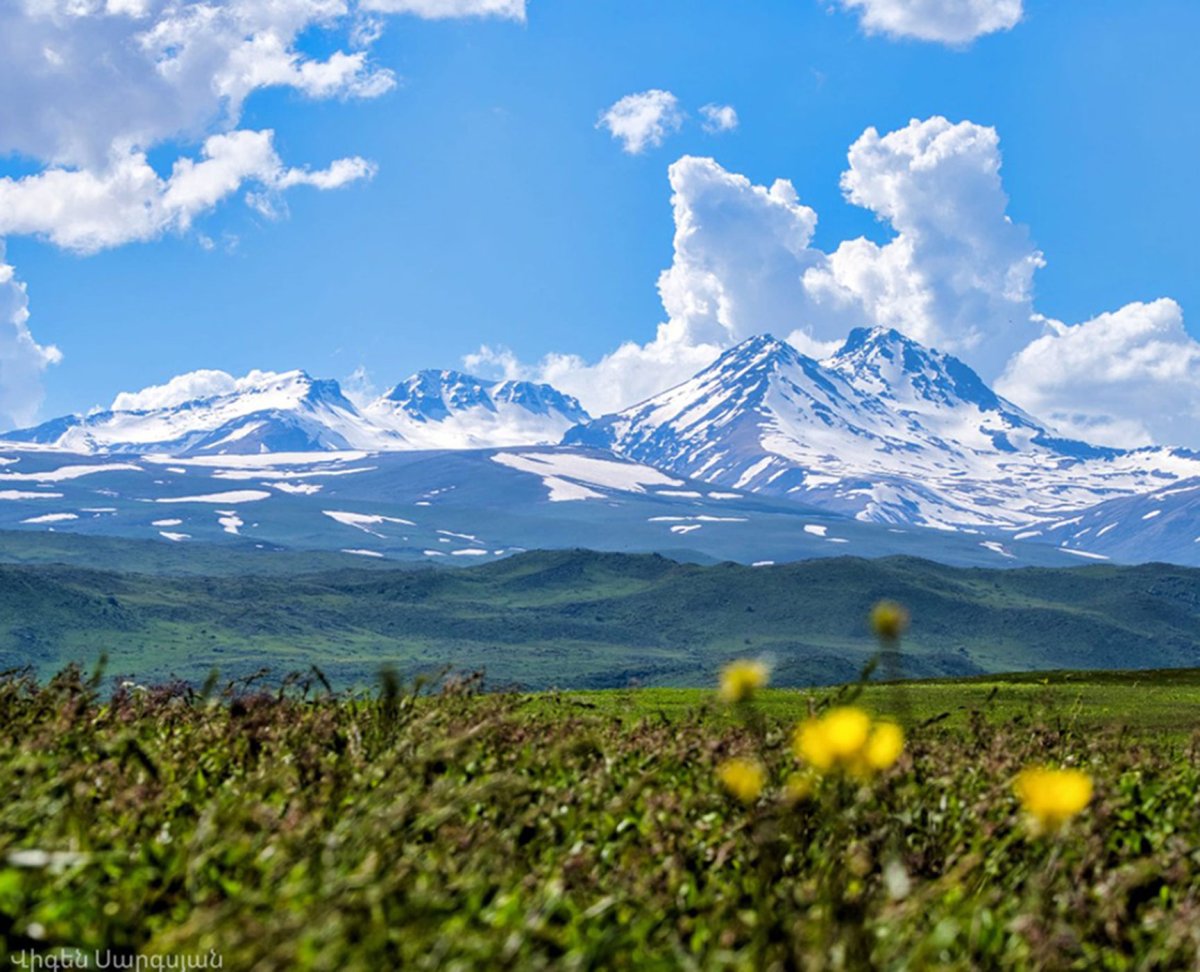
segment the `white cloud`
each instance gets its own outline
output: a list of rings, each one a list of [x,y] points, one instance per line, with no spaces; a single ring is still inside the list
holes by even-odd
[[[780,178],[769,187],[754,185],[744,176],[728,172],[712,159],[684,156],[669,168],[675,226],[673,264],[659,276],[658,289],[669,320],[660,328],[659,340],[690,346],[707,345],[720,348],[766,330],[786,334],[818,318],[835,318],[828,326],[796,339],[813,350],[822,343],[845,333],[853,319],[836,307],[830,312],[812,299],[805,285],[805,273],[826,263],[826,254],[809,246],[817,224],[817,212],[801,203],[791,182]]]
[[[685,378],[731,344],[767,330],[791,341],[803,352],[820,358],[842,342],[849,328],[870,322],[894,326],[919,340],[961,355],[990,378],[1001,372],[1009,355],[1041,332],[1032,308],[1032,275],[1042,261],[1024,229],[1010,221],[999,176],[1000,156],[997,135],[991,128],[933,118],[882,136],[870,128],[853,145],[842,184],[848,199],[873,211],[895,234],[884,246],[865,239],[846,241],[830,254],[812,245],[818,214],[800,201],[794,186],[784,179],[760,186],[709,159],[684,156],[669,168],[675,226],[673,264],[659,276],[658,287],[667,318],[648,345],[626,344],[593,365],[560,353],[529,367],[492,349],[480,360],[522,375],[559,384],[594,412],[623,406]]]
[[[366,50],[337,50],[322,59],[302,53],[296,44],[303,33],[319,29],[334,37],[351,21],[349,0],[214,0],[210,2],[150,0],[106,4],[97,0],[14,0],[0,5],[0,91],[0,153],[16,152],[60,165],[96,168],[105,165],[113,152],[142,150],[169,138],[202,136],[214,123],[235,128],[247,96],[267,87],[291,87],[313,98],[378,96],[396,84],[391,72],[373,65]]]
[[[1184,331],[1182,308],[1173,300],[1161,299],[1148,303],[1136,302],[1074,326],[1047,320],[1045,333],[1014,357],[997,385],[1001,393],[1055,426],[1062,434],[1101,444],[1128,447],[1162,444],[1200,447],[1200,344]]]
[[[361,408],[366,406],[379,397],[380,392],[372,377],[368,368],[364,365],[360,364],[340,383],[343,393],[352,403]]]
[[[331,190],[373,174],[374,166],[359,157],[337,160],[329,168],[316,171],[285,168],[273,146],[273,132],[240,130],[209,137],[203,144],[200,159],[180,158],[167,178],[159,178],[143,153],[133,152],[113,157],[103,170],[52,168],[18,179],[0,178],[0,235],[36,235],[66,249],[87,253],[135,241],[152,239],[168,231],[187,229],[197,216],[209,210],[250,181],[273,193],[301,185]]]
[[[840,0],[844,8],[860,13],[860,22],[866,33],[881,33],[897,38],[912,38],[955,46],[966,45],[982,35],[1012,29],[1023,17],[1022,0]]]
[[[23,177],[0,179],[0,236],[28,233],[82,254],[189,228],[196,218],[247,185],[246,202],[268,216],[280,212],[282,191],[304,184],[327,191],[373,175],[374,165],[358,157],[343,158],[320,170],[286,166],[273,149],[272,132],[238,129],[246,98],[264,88],[290,88],[310,98],[375,98],[396,87],[394,72],[372,63],[370,48],[381,36],[384,13],[405,13],[429,19],[482,16],[524,20],[525,0],[2,0],[0,12],[0,156],[17,155],[41,164],[41,169]],[[38,375],[59,356],[56,349],[39,347],[28,332],[25,292],[7,265],[0,264],[0,413],[28,421],[41,396]],[[199,159],[183,153],[161,176],[146,158],[151,149],[169,141],[202,142]],[[212,237],[201,234],[200,245],[212,249]],[[323,50],[320,56],[305,51],[310,44]]]
[[[712,134],[716,134],[735,130],[740,122],[734,106],[711,103],[701,107],[700,112],[704,119],[702,126],[704,130]]]
[[[961,356],[991,379],[999,372],[1008,356],[1037,334],[1032,303],[1034,272],[1045,263],[1040,252],[1031,244],[1027,230],[1010,219],[999,172],[1001,163],[998,136],[994,128],[933,117],[882,136],[871,127],[852,145],[841,186],[848,200],[870,210],[894,229],[896,236],[883,247],[862,238],[842,243],[824,265],[806,274],[805,290],[832,307],[858,308],[866,320],[899,329],[921,342]]]
[[[41,378],[44,369],[62,359],[58,349],[52,346],[41,346],[33,338],[27,326],[29,312],[25,285],[16,278],[13,267],[4,262],[4,246],[0,240],[0,422],[4,428],[20,427],[29,423],[35,416],[43,397]]]
[[[661,146],[666,137],[678,131],[682,125],[684,114],[675,95],[657,88],[623,97],[602,113],[596,127],[608,129],[613,138],[621,142],[623,150],[630,154],[640,154],[648,148]]]
[[[360,6],[366,10],[387,13],[409,13],[428,19],[438,19],[476,17],[493,17],[524,22],[526,15],[526,0],[360,0]]]
[[[224,371],[215,369],[200,369],[173,377],[163,384],[148,386],[138,391],[118,393],[109,408],[114,411],[142,411],[175,407],[190,401],[255,389],[284,378],[282,373],[259,370],[252,370],[242,377],[236,377]]]
[[[237,389],[237,380],[227,372],[211,369],[202,369],[175,376],[162,385],[152,385],[135,392],[119,392],[109,408],[114,411],[141,411],[173,407],[193,400],[231,393]]]

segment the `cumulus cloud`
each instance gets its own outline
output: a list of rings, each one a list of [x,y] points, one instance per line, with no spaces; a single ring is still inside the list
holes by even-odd
[[[246,202],[265,216],[281,212],[283,191],[303,185],[326,191],[372,176],[375,166],[356,156],[338,159],[322,170],[286,165],[275,152],[271,132],[238,129],[245,102],[256,90],[285,87],[313,99],[378,97],[396,86],[394,72],[373,62],[370,49],[381,34],[384,14],[399,13],[430,19],[482,16],[524,20],[525,0],[4,0],[0,8],[0,155],[18,155],[42,166],[31,174],[0,179],[0,235],[29,234],[82,254],[189,228],[197,217],[246,186]],[[0,306],[0,358],[0,415],[28,411],[41,399],[36,377],[58,352],[40,348],[28,333],[24,291],[6,267]],[[185,150],[176,161],[153,167],[148,152],[167,142],[201,143],[198,157]],[[200,235],[201,246],[212,247],[211,238]]]
[[[897,38],[911,38],[957,46],[967,45],[980,36],[1013,28],[1023,17],[1022,0],[840,0],[842,7],[859,13],[861,26],[868,33],[880,33]]]
[[[535,363],[522,362],[509,348],[485,345],[464,357],[463,364],[467,370],[484,376],[545,382],[578,399],[591,414],[600,415],[615,411],[647,398],[684,379],[713,361],[723,348],[714,344],[688,344],[678,341],[665,325],[660,325],[657,337],[648,343],[624,342],[614,351],[593,362],[570,353],[551,353]]]
[[[623,97],[602,113],[596,127],[607,129],[613,138],[621,142],[623,150],[630,154],[640,154],[648,148],[661,146],[666,137],[678,131],[681,127],[685,116],[676,96],[670,92],[658,89],[653,89]]]
[[[689,375],[725,348],[753,334],[772,331],[816,358],[832,352],[854,325],[877,324],[895,327],[916,339],[964,357],[990,379],[1001,373],[1009,356],[1042,332],[1032,304],[1032,278],[1043,259],[1024,229],[1009,218],[1000,176],[999,142],[994,129],[935,117],[884,135],[868,128],[851,148],[841,186],[848,200],[872,211],[893,233],[884,245],[862,238],[846,241],[829,253],[812,244],[818,216],[786,178],[761,186],[710,159],[684,156],[668,169],[675,226],[673,261],[659,277],[658,288],[667,318],[647,345],[627,344],[592,365],[570,355],[554,355],[528,367],[494,349],[481,351],[481,362],[560,384],[593,411],[622,407]]]
[[[247,96],[262,88],[290,87],[314,98],[379,96],[396,84],[391,72],[373,65],[366,50],[336,49],[325,58],[304,54],[296,47],[301,34],[314,30],[332,31],[351,20],[349,0],[219,0],[215,2],[64,0],[13,0],[0,6],[0,86],[8,95],[0,101],[0,153],[14,152],[60,165],[94,168],[105,165],[115,148],[127,151],[146,149],[166,139],[199,137],[214,123],[235,128]]]
[[[871,127],[849,149],[849,167],[840,180],[846,199],[870,210],[896,232],[893,240],[882,246],[862,238],[842,243],[826,263],[805,274],[808,292],[833,307],[854,308],[868,321],[897,328],[918,340],[965,358],[988,377],[995,377],[1011,354],[1037,334],[1033,306],[1033,276],[1045,260],[1032,244],[1026,228],[1014,223],[1006,213],[1008,200],[1001,184],[999,138],[994,128],[933,117],[882,136]]]
[[[181,230],[250,181],[273,193],[304,184],[328,191],[372,175],[375,167],[360,157],[341,159],[325,169],[314,171],[285,167],[273,147],[273,132],[241,130],[209,137],[203,144],[200,159],[182,158],[176,161],[169,176],[161,179],[141,152],[115,156],[103,170],[52,168],[18,179],[0,178],[0,235],[36,235],[75,252],[89,253],[131,242],[151,239],[171,230]]]
[[[4,261],[4,247],[0,241],[0,427],[11,428],[28,424],[34,417],[43,397],[41,377],[46,368],[60,360],[61,356],[56,347],[38,345],[27,327],[29,315],[26,287],[16,278],[14,268]]]
[[[817,223],[817,212],[801,203],[793,184],[778,178],[770,187],[755,185],[744,176],[729,172],[711,159],[684,156],[669,168],[675,226],[673,263],[658,279],[658,289],[668,319],[659,330],[658,340],[676,345],[724,347],[762,331],[792,334],[803,351],[821,353],[829,342],[844,334],[855,318],[838,306],[828,307],[812,298],[805,281],[806,274],[825,265],[827,255],[810,245]]]
[[[1149,303],[1135,302],[1072,327],[1056,321],[1046,321],[1046,333],[1015,355],[997,386],[1001,393],[1055,426],[1064,435],[1122,448],[1161,444],[1200,447],[1200,344],[1185,332],[1182,309],[1175,301],[1163,298]]]
[[[1117,447],[1158,443],[1200,446],[1200,344],[1185,333],[1180,307],[1171,300],[1132,304],[1073,327],[1044,319],[1034,308],[1033,277],[1044,261],[1025,230],[1007,216],[998,136],[992,128],[935,117],[884,135],[870,128],[851,146],[841,186],[848,201],[871,210],[893,233],[883,245],[863,238],[845,241],[828,253],[812,245],[818,217],[786,179],[760,186],[706,158],[683,157],[669,168],[675,226],[673,264],[660,275],[658,287],[667,318],[647,344],[627,343],[594,363],[561,352],[527,364],[505,349],[484,347],[466,360],[475,369],[554,383],[574,395],[593,413],[616,410],[656,393],[705,366],[724,349],[753,334],[772,331],[817,358],[839,345],[849,328],[864,324],[886,325],[967,360],[1005,395],[1066,434]]]
[[[732,131],[738,127],[739,119],[734,106],[710,103],[701,107],[700,112],[703,118],[702,127],[711,134],[717,134]]]

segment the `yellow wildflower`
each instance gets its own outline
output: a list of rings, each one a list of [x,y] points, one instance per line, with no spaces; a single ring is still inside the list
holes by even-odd
[[[838,707],[822,715],[806,720],[797,727],[793,741],[794,751],[797,757],[821,772],[842,770],[864,778],[889,767],[897,760],[903,748],[904,739],[902,729],[894,723],[883,721],[874,723],[866,712],[855,707]]]
[[[861,752],[867,741],[870,730],[870,717],[862,710],[852,707],[840,707],[831,710],[822,716],[806,720],[797,729],[794,739],[794,749],[797,756],[819,770],[824,771],[839,767],[848,767]]]
[[[882,721],[875,724],[864,750],[864,760],[871,770],[881,771],[890,768],[900,756],[904,745],[904,733],[900,726],[892,722]]]
[[[897,639],[908,629],[910,618],[908,610],[898,603],[890,601],[880,601],[872,610],[870,620],[872,628],[878,637],[891,642]]]
[[[1081,770],[1035,766],[1023,770],[1017,777],[1014,788],[1023,806],[1038,830],[1053,830],[1060,827],[1085,808],[1092,798],[1093,784],[1091,777]]]
[[[724,761],[718,766],[717,773],[722,784],[729,793],[741,802],[748,805],[754,803],[760,795],[765,783],[766,773],[762,764],[755,760],[735,758]]]
[[[764,662],[743,659],[732,662],[723,668],[720,677],[720,697],[727,702],[739,702],[750,698],[756,690],[765,686],[769,679],[769,668]]]

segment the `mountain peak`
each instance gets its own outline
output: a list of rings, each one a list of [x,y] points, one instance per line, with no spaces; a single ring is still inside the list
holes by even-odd
[[[1020,425],[1033,425],[1032,420],[996,395],[973,369],[957,358],[921,344],[896,329],[877,327],[860,327],[851,331],[843,345],[824,365],[840,373],[862,390],[906,407],[923,411],[930,406],[940,409],[971,405],[983,411],[1009,411],[1021,417]]]
[[[404,436],[409,443],[428,448],[480,448],[494,446],[548,444],[557,442],[567,429],[590,418],[577,401],[548,385],[512,380],[494,382],[454,370],[425,369],[409,377],[371,404],[366,411],[371,420]]]

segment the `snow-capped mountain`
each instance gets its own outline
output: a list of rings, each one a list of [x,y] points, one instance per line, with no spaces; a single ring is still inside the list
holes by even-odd
[[[107,410],[57,419],[29,429],[6,433],[1,437],[9,441],[51,445],[76,453],[132,453],[159,452],[175,455],[236,454],[404,447],[404,441],[395,433],[365,423],[359,410],[344,396],[336,381],[314,379],[301,370],[279,373],[257,371],[241,381],[236,391],[146,410]]]
[[[412,448],[478,448],[557,443],[568,429],[591,418],[578,401],[549,385],[509,380],[491,383],[457,371],[423,370],[402,382],[364,409],[366,417],[377,426],[398,433]]]
[[[370,452],[359,451],[177,456],[75,455],[47,449],[11,450],[0,445],[0,560],[10,531],[136,538],[187,550],[191,545],[218,543],[267,557],[275,550],[342,552],[348,565],[370,558],[445,565],[482,563],[527,549],[586,548],[596,550],[659,552],[684,559],[759,564],[821,557],[907,555],[972,566],[1068,565],[1076,560],[1059,547],[941,531],[889,528],[810,508],[804,504],[712,487],[600,452],[557,446],[459,450]]]
[[[1109,501],[1067,517],[1060,518],[1016,534],[1023,541],[1050,543],[1068,549],[1084,549],[1120,562],[1146,562],[1153,561],[1200,566],[1200,477],[1177,482],[1150,492]]]
[[[489,382],[453,371],[421,371],[360,411],[342,392],[336,381],[314,379],[301,370],[283,373],[255,372],[237,382],[237,390],[148,409],[107,410],[62,418],[0,436],[9,442],[51,446],[75,453],[161,453],[178,456],[353,450],[391,451],[535,445],[558,442],[566,429],[590,418],[576,400],[546,385],[515,381]]]
[[[1050,545],[1061,555],[1200,561],[1200,492],[1185,482],[1200,483],[1200,455],[1177,449],[1114,450],[1056,437],[1043,423],[995,393],[965,364],[888,329],[857,329],[834,356],[820,362],[765,334],[730,349],[691,379],[619,413],[592,421],[578,401],[549,386],[517,381],[491,382],[455,371],[421,371],[361,409],[332,381],[314,379],[303,372],[255,372],[234,382],[232,391],[151,407],[115,409],[61,419],[0,436],[2,479],[39,484],[42,475],[25,473],[37,452],[112,455],[125,476],[129,456],[224,459],[265,453],[273,461],[288,453],[303,459],[353,450],[387,473],[355,468],[355,482],[372,487],[356,499],[387,502],[410,487],[406,478],[428,468],[486,469],[509,460],[466,459],[467,452],[537,448],[542,458],[516,461],[512,468],[541,475],[556,453],[570,466],[579,449],[700,484],[719,505],[726,490],[897,529],[920,526],[968,533],[967,541],[1005,559],[1029,545]],[[551,497],[599,499],[595,490],[567,477],[544,474]],[[645,531],[614,519],[607,543],[619,545]],[[0,490],[0,500],[36,506],[42,497],[16,487]],[[281,478],[270,489],[308,496],[315,484]],[[681,536],[708,521],[671,513]],[[753,562],[762,540],[727,547]],[[432,466],[414,466],[397,454],[421,452]],[[77,521],[54,518],[55,528],[73,529]],[[158,479],[141,500],[157,500]],[[485,511],[491,500],[474,492]],[[92,468],[76,459],[70,468]]]
[[[821,363],[768,335],[754,337],[733,348],[693,378],[634,407],[571,430],[563,441],[608,449],[635,460],[710,483],[791,498],[877,522],[931,526],[946,529],[1019,528],[1118,497],[1146,492],[1182,477],[1200,475],[1200,457],[1162,449],[1124,452],[1061,439],[1013,404],[996,395],[960,360],[925,348],[892,329],[856,329],[833,357]]]

